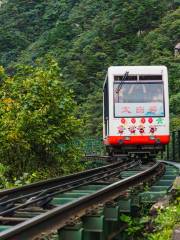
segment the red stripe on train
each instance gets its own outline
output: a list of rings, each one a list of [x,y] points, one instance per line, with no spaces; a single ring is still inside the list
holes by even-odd
[[[170,135],[157,135],[153,136],[127,136],[129,137],[121,136],[109,136],[105,139],[104,140],[104,144],[107,145],[117,145],[121,144],[130,145],[138,145],[136,144],[145,145],[154,144],[158,142],[159,143],[164,144],[168,144],[170,140]],[[151,138],[154,137],[154,139]]]

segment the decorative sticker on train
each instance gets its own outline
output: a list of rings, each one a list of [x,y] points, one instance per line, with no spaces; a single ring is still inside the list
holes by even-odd
[[[145,127],[142,125],[141,124],[138,128],[140,134],[143,135],[145,131]]]
[[[153,123],[153,118],[151,117],[147,119],[149,120],[148,121],[150,124]]]
[[[160,118],[156,119],[157,124],[159,125],[163,125],[164,123],[164,119],[163,118]]]
[[[129,132],[133,135],[135,135],[136,131],[136,126],[133,125],[128,128]]]
[[[118,128],[118,132],[121,136],[124,132],[125,130],[125,127],[122,125],[121,124]]]
[[[145,118],[141,118],[141,123],[144,124],[146,123],[146,119]]]
[[[122,118],[121,121],[122,124],[125,124],[126,123],[126,119],[124,118]]]
[[[157,131],[157,127],[155,125],[153,126],[148,127],[150,128],[150,131],[149,131],[152,135]]]
[[[136,119],[134,118],[132,118],[131,121],[134,125],[136,123]]]

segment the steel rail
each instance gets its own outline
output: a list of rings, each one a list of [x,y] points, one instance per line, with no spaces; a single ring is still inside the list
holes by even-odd
[[[63,183],[67,183],[67,181],[71,181],[75,179],[79,179],[81,177],[90,175],[100,171],[103,171],[107,169],[115,166],[121,164],[125,163],[122,161],[123,162],[118,162],[109,164],[104,166],[93,169],[88,170],[69,175],[56,178],[45,180],[30,184],[24,186],[0,191],[0,200],[5,200],[7,197],[7,200],[13,198],[30,193],[32,193],[32,194],[37,191],[41,191],[44,189],[55,186],[58,184]]]
[[[94,193],[76,200],[71,203],[66,204],[62,206],[57,207],[49,211],[31,219],[17,225],[8,230],[4,231],[0,234],[0,240],[16,240],[14,239],[22,240],[31,240],[38,236],[40,236],[42,232],[45,233],[49,233],[65,226],[68,220],[73,217],[81,217],[87,213],[87,211],[93,208],[99,204],[104,204],[109,201],[116,199],[126,190],[130,187],[135,186],[143,182],[149,181],[151,179],[155,176],[161,174],[163,169],[164,164],[157,162],[152,166],[148,169],[142,172],[127,178],[114,183]]]
[[[28,198],[28,199],[33,197],[39,195],[47,193],[52,190],[58,189],[59,188],[64,187],[69,184],[73,184],[73,182],[80,181],[80,180],[82,181],[88,179],[88,175],[89,175],[88,173],[86,177],[85,178],[83,173],[83,175],[80,175],[79,178],[74,178],[79,180],[71,180],[71,177],[65,184],[64,182],[58,185],[58,182],[57,185],[50,187],[46,187],[45,189],[37,191],[32,192],[34,193],[27,194],[23,194],[23,191],[21,196],[13,198],[13,196],[11,199],[7,200],[3,198],[1,198],[2,202],[0,202],[0,207],[6,205],[7,205],[16,201],[22,200],[23,199]],[[99,168],[97,168],[95,169],[96,171],[92,172],[90,176],[89,177],[93,177],[93,176],[97,175],[97,170],[99,169],[99,173],[98,174],[102,174],[101,173],[102,169],[103,171],[102,173],[105,173],[106,170],[106,173],[108,169],[112,169],[119,166],[121,167],[122,166],[123,168],[124,164],[122,163],[115,163],[117,164],[112,164],[107,166],[105,169]],[[131,163],[135,162],[133,161],[129,162]],[[44,181],[44,184],[46,184],[46,181]],[[29,186],[32,187],[32,185]],[[19,188],[18,189],[19,191]]]
[[[9,206],[11,207],[9,209],[0,212],[0,216],[8,216],[8,214],[12,213],[17,210],[39,202],[40,201],[47,199],[50,199],[47,201],[51,201],[53,197],[61,193],[72,190],[78,187],[79,187],[96,182],[105,178],[108,178],[118,174],[126,169],[128,169],[136,166],[140,163],[138,162],[131,161],[133,162],[122,165],[118,166],[116,164],[115,168],[107,170],[104,172],[97,173],[89,177],[88,177],[74,181],[73,181],[69,183],[57,186],[51,188],[46,190],[46,192],[41,192],[48,195],[43,196],[42,197],[40,193],[37,198],[33,198],[26,202],[14,207]],[[64,186],[64,189],[58,190],[59,188],[63,188]],[[71,184],[72,184],[72,186],[68,186]],[[80,182],[85,181],[82,183]],[[114,169],[114,173],[113,171]],[[108,177],[107,175],[108,173]],[[51,192],[52,190],[52,194]]]

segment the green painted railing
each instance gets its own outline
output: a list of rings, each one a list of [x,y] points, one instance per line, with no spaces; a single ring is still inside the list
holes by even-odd
[[[95,137],[93,138],[82,139],[81,141],[74,141],[73,144],[80,147],[86,156],[87,155],[96,155],[100,156],[105,155],[105,147],[104,147],[102,138]],[[171,140],[169,144],[168,146],[167,144],[165,151],[160,154],[159,153],[159,158],[165,160],[171,161],[175,161],[180,162],[180,130],[176,131],[172,131],[171,134]],[[59,145],[60,148],[65,149],[66,149],[66,146],[64,145]]]
[[[83,143],[83,148],[86,155],[104,155],[105,153],[105,147],[104,147],[102,138],[88,138],[90,139],[85,139]]]
[[[169,144],[168,146],[167,144],[165,151],[161,153],[161,154],[160,158],[165,160],[172,161],[180,162],[180,130],[176,130],[178,131],[172,131],[171,134],[171,140]],[[101,138],[91,138],[89,139],[85,139],[83,143],[84,147],[84,151],[86,154],[86,155],[90,154],[91,155],[101,155],[105,153],[105,147],[103,146],[103,142]]]
[[[169,145],[166,146],[166,151],[167,152],[163,153],[163,156],[164,160],[173,161],[175,161],[180,162],[180,130],[176,130],[178,131],[172,131],[171,134],[171,140],[169,144]]]

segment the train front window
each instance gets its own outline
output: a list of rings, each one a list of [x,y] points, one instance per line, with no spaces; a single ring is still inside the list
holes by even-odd
[[[123,83],[121,87],[120,88],[118,83],[114,83],[114,103],[115,117],[144,117],[148,116],[161,117],[165,116],[164,105],[164,98],[163,83],[139,83],[135,82],[137,83]]]

